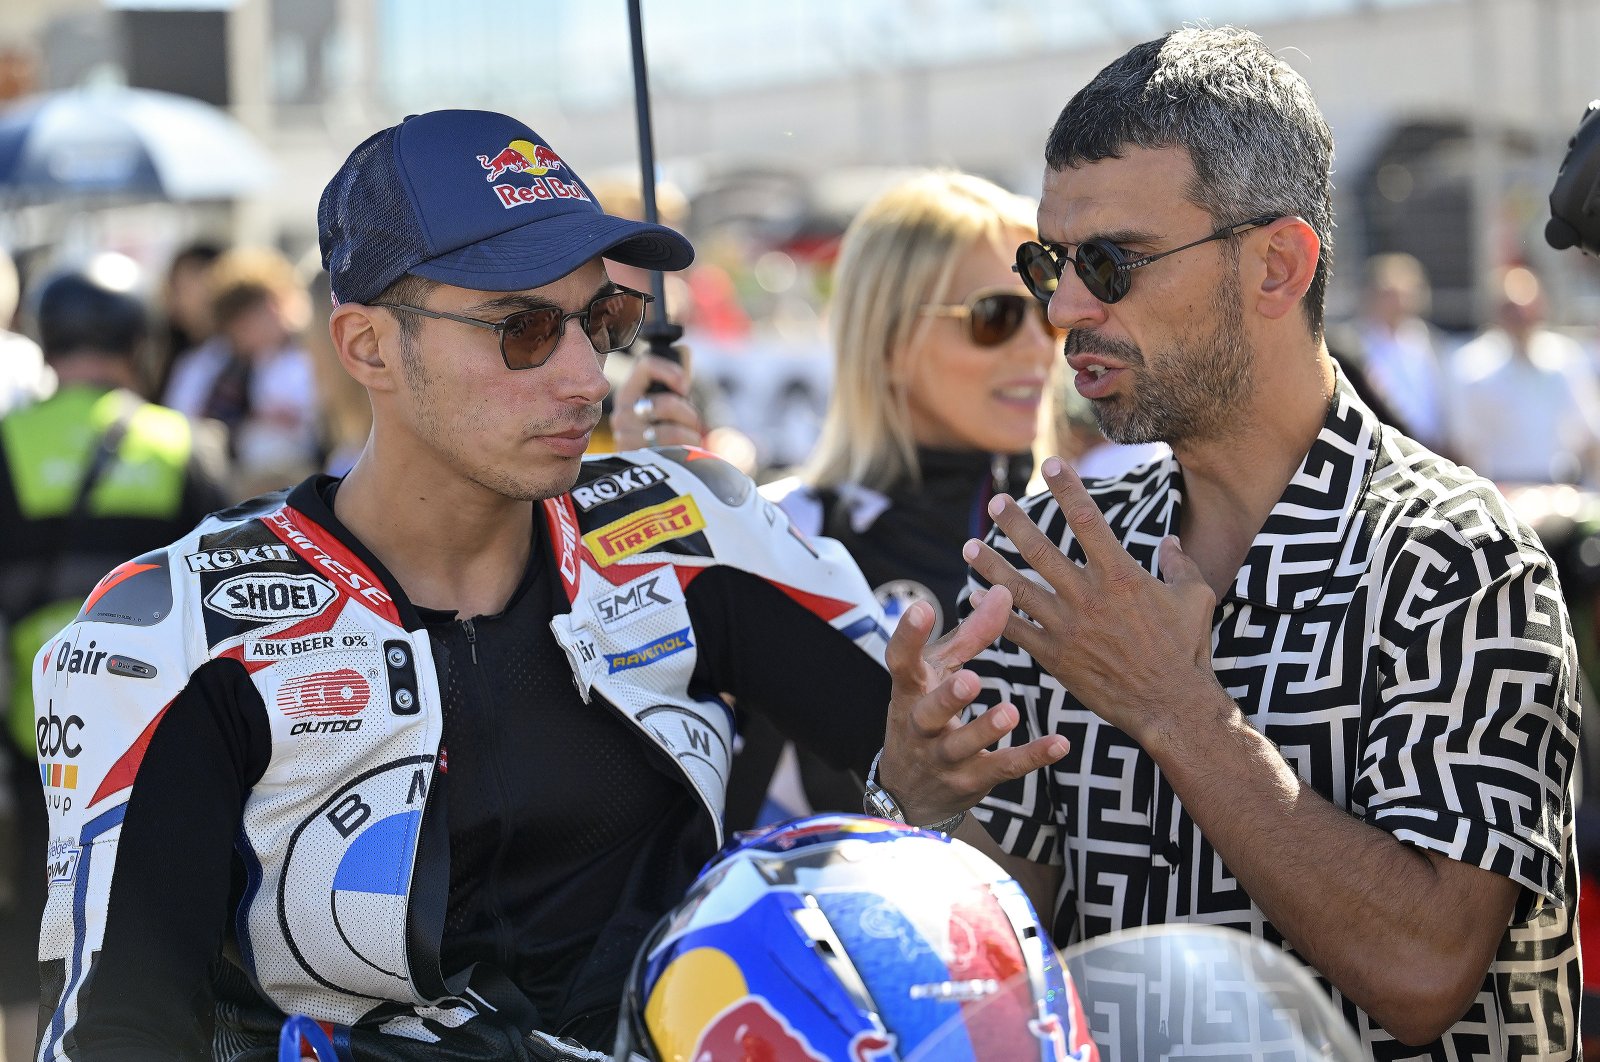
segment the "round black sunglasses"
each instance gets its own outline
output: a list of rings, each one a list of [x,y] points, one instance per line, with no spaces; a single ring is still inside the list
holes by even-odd
[[[578,318],[597,354],[602,355],[624,349],[632,344],[641,330],[646,307],[653,299],[652,295],[620,287],[614,291],[596,296],[581,310],[567,312],[555,307],[543,307],[520,310],[496,322],[399,303],[376,303],[372,305],[409,312],[432,318],[449,320],[498,332],[501,357],[507,368],[513,370],[535,368],[545,363],[558,346],[568,320]]]
[[[1076,256],[1067,254],[1062,245],[1029,241],[1019,246],[1014,267],[1035,299],[1047,303],[1058,287],[1065,263],[1069,262],[1089,293],[1102,303],[1113,304],[1125,297],[1130,289],[1132,271],[1184,250],[1210,242],[1231,237],[1278,220],[1278,215],[1257,217],[1224,227],[1202,238],[1166,251],[1131,259],[1115,243],[1103,238],[1092,238],[1079,244]]]

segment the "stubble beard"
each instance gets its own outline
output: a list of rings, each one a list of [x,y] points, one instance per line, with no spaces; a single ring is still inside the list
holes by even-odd
[[[1179,336],[1161,352],[1157,368],[1151,368],[1137,345],[1074,329],[1067,337],[1066,354],[1094,352],[1107,354],[1126,364],[1132,379],[1131,393],[1091,401],[1099,431],[1110,441],[1126,444],[1164,442],[1174,446],[1217,438],[1235,427],[1254,385],[1253,358],[1244,334],[1241,302],[1236,286],[1221,277],[1210,299],[1215,325],[1205,336],[1191,332]]]
[[[535,502],[555,497],[571,489],[579,474],[581,462],[573,461],[570,467],[508,469],[481,461],[478,455],[471,452],[469,432],[454,430],[443,413],[433,381],[415,344],[403,341],[401,349],[402,374],[411,396],[416,432],[457,469],[462,478],[513,502]],[[575,424],[540,426],[536,434],[545,430],[556,431],[579,426]],[[461,423],[470,424],[474,419],[471,415],[461,418]],[[519,478],[515,471],[524,472],[528,478]]]

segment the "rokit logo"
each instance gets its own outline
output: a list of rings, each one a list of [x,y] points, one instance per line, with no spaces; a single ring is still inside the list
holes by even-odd
[[[277,707],[286,717],[297,720],[290,729],[291,736],[314,733],[323,734],[355,732],[361,728],[362,720],[354,717],[369,706],[371,694],[370,685],[364,676],[349,667],[329,672],[320,672],[289,679],[278,690],[275,698]]]
[[[602,625],[607,630],[611,630],[626,621],[641,619],[658,611],[660,607],[671,604],[675,599],[662,592],[661,582],[666,577],[664,573],[656,572],[641,578],[599,599],[595,607]]]
[[[638,465],[603,477],[591,483],[574,488],[571,495],[579,511],[587,512],[603,504],[614,501],[643,488],[666,481],[667,476],[658,467],[651,465]]]
[[[318,615],[336,598],[337,592],[330,582],[314,574],[294,575],[239,575],[221,582],[205,599],[206,607],[231,618],[269,621],[290,618],[300,618]]]
[[[280,544],[214,550],[188,555],[186,559],[190,572],[222,571],[245,565],[273,562],[284,562],[292,560],[294,555],[286,545]]]

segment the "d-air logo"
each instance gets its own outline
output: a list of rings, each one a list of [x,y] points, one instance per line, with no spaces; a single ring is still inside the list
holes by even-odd
[[[336,598],[337,592],[330,582],[314,574],[292,575],[239,575],[221,582],[205,599],[206,607],[231,618],[268,621],[291,618],[300,618],[318,615]]]
[[[290,679],[279,688],[275,698],[278,709],[288,718],[299,720],[290,729],[291,736],[309,733],[330,733],[353,732],[360,729],[363,720],[351,718],[366,709],[370,702],[370,685],[361,674],[350,668],[343,668],[329,672],[320,672]]]
[[[603,504],[614,501],[643,488],[666,481],[667,475],[654,465],[637,465],[600,478],[591,483],[576,487],[572,491],[572,498],[579,511],[587,512]]]
[[[692,647],[688,627],[627,652],[607,655],[609,673],[614,674],[621,671],[650,664],[666,657],[676,654]]]
[[[249,547],[221,549],[188,555],[186,561],[190,572],[205,572],[226,570],[245,565],[273,562],[286,562],[292,560],[294,555],[285,544],[271,544]]]
[[[670,540],[683,537],[705,528],[706,524],[693,498],[685,494],[647,507],[583,536],[583,540],[600,566],[605,567]]]
[[[56,673],[99,675],[101,665],[108,655],[107,651],[97,649],[97,643],[92,639],[84,650],[73,646],[70,652],[60,651],[56,659]]]
[[[670,605],[674,599],[661,592],[660,583],[669,576],[663,572],[654,572],[632,582],[600,598],[595,606],[603,628],[609,631],[626,622],[644,618],[658,611],[661,606]]]

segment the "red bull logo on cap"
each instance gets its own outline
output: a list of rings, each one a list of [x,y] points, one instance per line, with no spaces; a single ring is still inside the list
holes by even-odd
[[[489,171],[486,179],[491,183],[509,172],[542,176],[553,170],[566,168],[554,151],[545,146],[520,139],[513,141],[494,156],[478,155],[477,160],[483,168]]]

